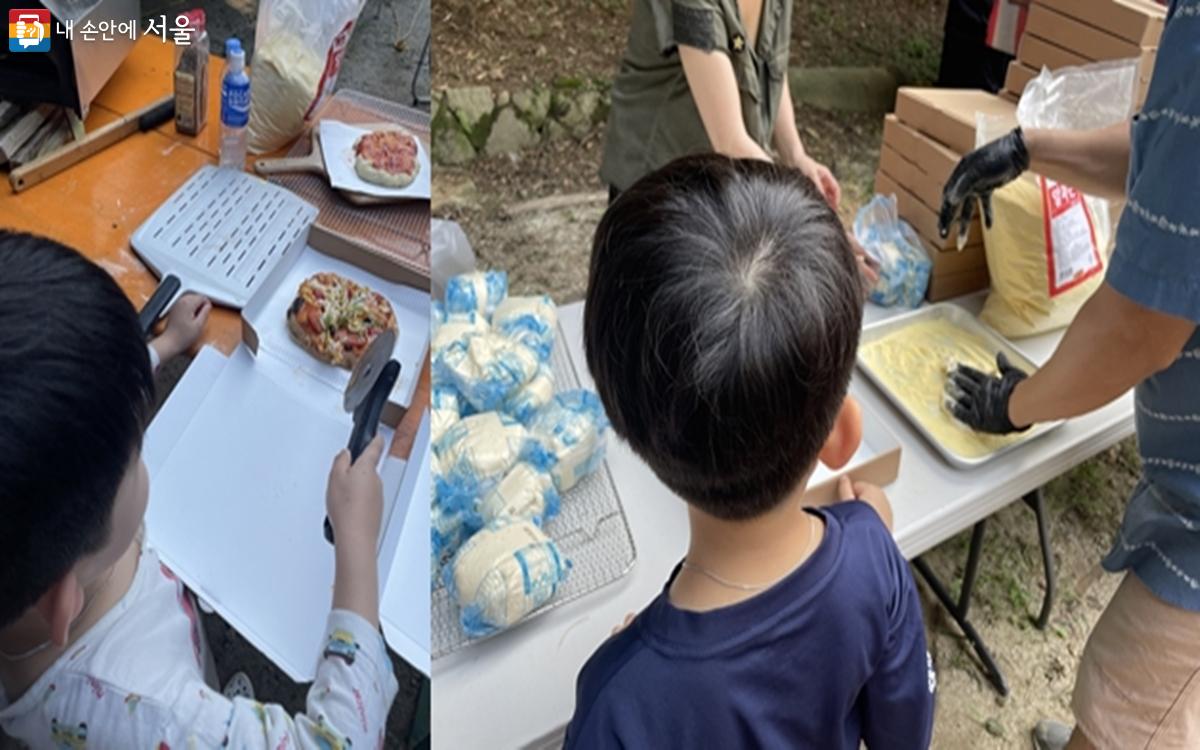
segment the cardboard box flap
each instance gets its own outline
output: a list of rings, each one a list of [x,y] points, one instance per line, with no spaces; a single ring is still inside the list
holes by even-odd
[[[1131,58],[1140,56],[1144,48],[1140,45],[1035,2],[1031,5],[1025,32],[1049,41],[1090,60],[1107,60]]]
[[[884,145],[892,147],[934,180],[944,185],[961,159],[962,155],[927,137],[899,120],[895,114],[887,114],[885,118],[883,141]]]
[[[1016,127],[1016,105],[987,91],[967,89],[942,89],[905,87],[898,90],[896,114],[901,122],[941,143],[953,151],[964,154],[975,148],[976,114],[1009,118]]]
[[[1066,67],[1085,65],[1093,61],[1077,53],[1040,38],[1030,33],[1026,33],[1022,38],[1017,58],[1024,64],[1037,69],[1044,67],[1056,70]]]
[[[1165,21],[1166,13],[1163,7],[1147,0],[1038,0],[1038,4],[1132,42],[1141,46],[1157,46]]]

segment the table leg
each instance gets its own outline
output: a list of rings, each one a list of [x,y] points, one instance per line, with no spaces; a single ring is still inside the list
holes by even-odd
[[[968,559],[958,601],[954,601],[941,581],[921,557],[913,558],[912,563],[937,598],[958,625],[972,646],[981,661],[987,677],[997,691],[1002,696],[1007,696],[1009,691],[1006,679],[978,633],[967,618],[971,594],[978,567],[979,556],[983,539],[986,519],[978,522],[974,527],[968,554]]]
[[[424,42],[421,52],[418,58],[417,65],[412,77],[410,86],[413,106],[418,107],[428,105],[431,101],[426,97],[421,97],[418,93],[418,83],[420,75],[430,56],[431,34],[429,34]]]
[[[1050,545],[1044,503],[1043,494],[1040,488],[1029,493],[1023,497],[1024,502],[1034,511],[1036,518],[1045,579],[1045,592],[1041,610],[1034,623],[1038,629],[1044,630],[1048,623],[1055,595],[1055,570]]]

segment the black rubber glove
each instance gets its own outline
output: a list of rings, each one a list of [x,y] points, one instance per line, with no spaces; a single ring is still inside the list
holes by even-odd
[[[955,417],[973,429],[984,433],[1003,434],[1027,430],[1030,426],[1018,427],[1011,422],[1008,413],[1012,392],[1018,383],[1027,378],[1026,373],[1011,365],[1003,352],[996,355],[1000,376],[990,375],[965,365],[959,365],[950,374],[946,391],[950,402],[948,406]]]
[[[1006,135],[974,150],[962,158],[952,173],[944,188],[939,218],[939,230],[942,237],[947,237],[956,218],[959,222],[959,236],[964,240],[969,228],[974,208],[974,199],[979,199],[986,225],[990,229],[992,222],[991,195],[994,190],[1012,181],[1029,168],[1029,157],[1024,140],[1022,130],[1018,127]]]

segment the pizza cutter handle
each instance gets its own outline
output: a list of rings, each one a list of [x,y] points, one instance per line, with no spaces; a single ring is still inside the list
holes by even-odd
[[[163,278],[155,291],[139,313],[139,324],[145,339],[150,336],[154,326],[171,300],[175,297],[181,286],[181,282],[179,278],[171,273],[163,277]]]
[[[400,374],[401,366],[396,360],[389,360],[380,372],[376,381],[362,402],[354,411],[354,423],[348,447],[353,464],[357,460],[376,435],[382,411]],[[324,534],[327,542],[334,543],[333,528],[327,516],[324,522]]]

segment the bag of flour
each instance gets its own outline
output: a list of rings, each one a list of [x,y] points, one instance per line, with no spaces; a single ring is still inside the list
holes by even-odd
[[[248,133],[248,147],[252,153],[264,153],[282,147],[301,133],[307,120],[334,89],[338,73],[355,24],[366,0],[262,0],[259,7],[252,70],[251,109]]]
[[[1082,305],[1103,282],[1118,213],[1108,201],[1085,195],[1072,186],[1029,172],[992,193],[993,225],[984,228],[984,242],[992,288],[979,318],[1006,337],[1019,338],[1063,328],[1071,322]],[[1129,118],[1132,104],[1137,61],[1121,61],[1043,72],[1027,86],[1018,106],[1017,119],[1023,128],[1092,129],[1108,126]],[[1003,136],[1011,123],[980,115],[977,122],[977,146]]]

